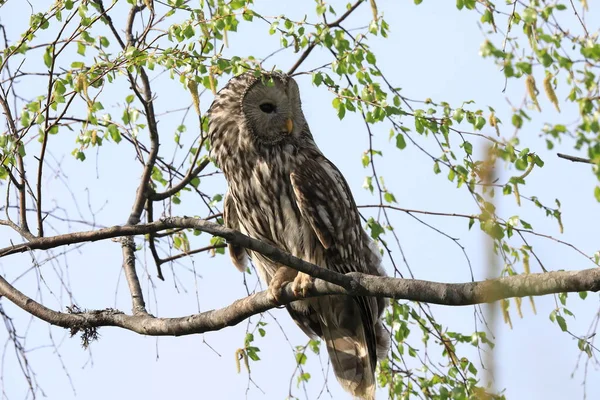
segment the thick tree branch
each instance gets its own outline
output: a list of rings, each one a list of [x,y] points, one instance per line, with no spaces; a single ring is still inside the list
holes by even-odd
[[[150,233],[148,236],[148,245],[157,268],[157,276],[160,280],[164,281],[164,277],[162,271],[162,266],[161,268],[162,263],[157,251],[155,241],[156,237],[155,233]],[[146,210],[147,220],[149,223],[154,222],[153,211],[153,203],[149,198],[146,204]]]
[[[195,229],[225,238],[227,241],[248,249],[256,251],[282,264],[290,266],[300,271],[351,290],[352,279],[344,275],[317,266],[295,257],[267,243],[249,237],[239,232],[209,221],[186,217],[170,217],[155,222],[144,224],[118,226],[92,231],[74,233],[49,237],[38,238],[29,242],[15,245],[0,249],[0,257],[32,250],[44,250],[60,246],[119,237],[153,233],[169,229],[184,228]]]
[[[123,259],[123,267],[126,279],[132,299],[133,310],[134,314],[142,313],[142,314],[146,313],[145,304],[140,283],[135,268],[135,257],[134,253],[135,249],[135,243],[132,236],[126,236],[121,239]]]
[[[31,234],[30,232],[23,229],[21,227],[10,220],[0,220],[0,225],[7,226],[11,228],[27,240],[31,240],[35,238],[35,235]]]
[[[144,68],[140,67],[140,76],[142,83],[141,93],[138,88],[134,76],[128,72],[128,76],[132,89],[143,106],[146,116],[151,144],[150,149],[139,184],[131,211],[127,221],[127,225],[135,225],[139,223],[144,206],[151,192],[150,187],[151,175],[157,159],[160,146],[157,123],[149,79]],[[134,313],[146,313],[145,304],[139,280],[135,268],[135,244],[132,238],[125,238],[123,242],[123,266],[131,294]],[[137,13],[145,9],[144,5],[133,5],[128,16],[126,31],[126,44],[120,37],[113,22],[105,11],[101,0],[96,0],[112,31],[124,51],[127,46],[135,46],[135,41],[132,34],[133,24]]]
[[[335,294],[370,295],[453,306],[460,306],[491,302],[504,298],[534,296],[560,292],[598,291],[600,287],[600,267],[575,272],[562,271],[539,274],[519,275],[478,282],[451,284],[409,279],[378,277],[357,273],[344,275],[357,284],[350,290],[317,279],[307,297]],[[112,309],[74,313],[65,313],[52,310],[24,295],[0,276],[0,295],[5,297],[27,312],[51,324],[71,329],[72,332],[84,331],[104,326],[116,326],[142,334],[158,336],[163,335],[178,336],[218,330],[234,325],[251,316],[298,299],[293,293],[289,284],[284,288],[280,302],[276,302],[269,291],[260,292],[238,300],[226,307],[219,309],[177,318],[156,318],[148,314],[128,315]]]
[[[239,232],[205,220],[187,217],[172,217],[146,224],[118,226],[91,231],[74,233],[49,237],[36,238],[27,243],[19,244],[0,249],[0,257],[32,250],[44,250],[60,246],[119,237],[138,235],[179,228],[194,229],[222,237],[229,242],[260,253],[281,264],[286,265],[315,277],[344,288],[350,294],[365,294],[403,298],[431,303],[453,305],[461,305],[481,303],[507,297],[537,295],[570,291],[597,291],[600,287],[600,268],[596,268],[577,272],[555,272],[539,275],[520,275],[510,279],[504,278],[476,283],[456,284],[436,284],[429,282],[410,280],[397,280],[393,278],[379,278],[349,274],[344,275],[318,266],[293,256],[269,244],[247,236]],[[366,282],[370,282],[370,290],[362,291]],[[406,293],[407,289],[419,291],[416,293]],[[418,282],[409,284],[405,282]]]

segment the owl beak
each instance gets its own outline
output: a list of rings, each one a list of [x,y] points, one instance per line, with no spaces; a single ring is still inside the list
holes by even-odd
[[[292,119],[288,118],[285,122],[287,134],[291,134],[293,130],[293,123]]]

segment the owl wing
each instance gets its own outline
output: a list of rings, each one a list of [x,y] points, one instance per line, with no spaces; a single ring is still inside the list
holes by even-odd
[[[328,160],[324,156],[308,158],[291,173],[290,177],[296,199],[297,205],[303,217],[311,226],[322,245],[325,249],[335,248],[344,261],[358,261],[356,251],[358,242],[362,239],[360,221],[352,195],[344,178],[337,168]],[[344,273],[358,271],[345,262],[337,272]],[[360,266],[354,264],[355,268]]]
[[[368,249],[364,249],[364,234],[354,200],[347,184],[339,170],[328,160],[322,156],[307,158],[290,176],[297,204],[303,217],[311,226],[327,253],[327,268],[341,273],[354,272],[370,273],[376,267],[367,265],[374,257],[363,257]],[[376,330],[376,323],[379,313],[377,299],[370,297],[327,296],[319,299],[320,309],[321,329],[329,350],[336,374],[344,386],[359,388],[365,385],[373,390],[373,372],[376,364],[378,336]]]
[[[229,192],[225,195],[224,202],[223,215],[224,221],[224,225],[229,228],[239,231],[240,227],[237,211],[234,201]],[[229,255],[232,261],[239,271],[244,272],[248,265],[248,255],[246,250],[242,247],[229,243],[228,244]]]

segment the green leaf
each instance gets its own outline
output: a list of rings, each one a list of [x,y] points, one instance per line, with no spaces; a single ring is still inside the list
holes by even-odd
[[[563,306],[566,305],[566,302],[568,294],[564,292],[563,293],[559,293],[558,296],[560,302]]]
[[[421,134],[424,132],[424,126],[421,118],[415,118],[415,128],[418,133]]]
[[[86,47],[82,42],[78,42],[77,45],[77,53],[83,56],[85,56]]]
[[[512,119],[512,124],[518,129],[520,129],[522,127],[523,123],[523,119],[520,115],[516,114],[513,114]]]
[[[404,137],[402,133],[398,133],[396,136],[396,147],[402,150],[403,149],[406,147],[406,142]]]
[[[567,331],[567,324],[564,318],[560,315],[556,315],[556,321],[563,332],[566,331]]]
[[[515,64],[517,68],[525,74],[530,75],[532,74],[532,67],[531,63],[523,62],[518,62]]]
[[[304,352],[299,352],[295,354],[296,361],[298,365],[302,365],[306,364],[307,357]]]
[[[248,356],[248,357],[254,361],[259,361],[260,359],[260,358],[257,353],[261,350],[260,349],[256,347],[248,347],[245,349]]]
[[[523,228],[530,230],[532,229],[532,225],[525,221],[521,219],[520,220],[521,225],[522,223]]]
[[[448,180],[450,181],[454,181],[456,173],[455,173],[454,169],[450,169],[448,175]]]
[[[376,63],[376,59],[374,54],[371,52],[367,52],[366,57],[367,62],[371,64],[375,64]]]
[[[365,180],[363,184],[363,188],[368,189],[372,194],[374,190],[374,188],[372,182],[372,177],[368,176],[369,177],[365,177]]]
[[[367,167],[368,166],[370,161],[370,157],[365,152],[362,157],[362,163],[363,167]]]
[[[462,147],[463,147],[465,151],[468,155],[472,155],[473,153],[473,147],[471,143],[469,142],[464,142]]]
[[[344,103],[340,103],[339,105],[338,112],[337,114],[339,119],[342,120],[344,117],[346,112],[346,108]]]
[[[323,80],[323,77],[321,73],[314,73],[313,76],[313,82],[315,85],[316,86],[320,86]]]
[[[118,127],[114,124],[112,124],[108,126],[108,131],[111,138],[114,142],[118,144],[122,139]]]
[[[81,151],[77,151],[75,156],[77,157],[75,158],[81,161],[85,161],[86,157],[84,153]]]
[[[235,10],[243,8],[245,5],[245,1],[243,0],[234,0],[229,4],[232,10]]]
[[[485,126],[486,122],[485,118],[481,117],[483,116],[478,116],[476,119],[475,126],[476,130],[480,130]]]
[[[247,333],[245,339],[245,346],[248,347],[250,343],[252,343],[254,340],[254,335],[251,333]]]
[[[380,235],[384,233],[385,232],[382,226],[376,221],[375,221],[372,217],[368,219],[367,225],[371,232],[371,237],[374,239],[378,239]]]
[[[464,113],[463,109],[459,108],[460,109],[456,109],[453,116],[453,119],[459,123],[464,119]]]
[[[310,380],[311,376],[310,373],[306,372],[301,374],[300,374],[297,379],[297,386],[299,387],[302,382],[306,382]]]
[[[504,238],[504,230],[500,224],[495,221],[490,219],[482,223],[482,230],[495,239],[500,240]]]
[[[45,64],[47,68],[51,68],[52,64],[53,54],[53,46],[48,46],[46,49],[46,50],[43,57],[44,63]]]
[[[397,202],[394,195],[392,193],[388,192],[387,191],[384,195],[384,199],[389,203],[397,203]]]

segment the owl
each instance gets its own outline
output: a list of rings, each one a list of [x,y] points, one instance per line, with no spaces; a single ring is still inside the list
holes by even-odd
[[[311,263],[341,273],[358,272],[385,277],[377,247],[361,226],[360,217],[348,184],[336,166],[323,155],[316,144],[303,114],[298,86],[294,79],[284,74],[268,72],[248,72],[231,79],[217,94],[208,112],[211,155],[223,172],[229,186],[224,201],[224,222],[226,226],[267,243]],[[336,377],[345,390],[362,399],[373,399],[375,395],[375,371],[377,360],[386,356],[389,346],[389,339],[382,326],[381,315],[388,303],[384,299],[335,295],[298,300],[286,306],[290,316],[309,337],[319,337],[325,342]],[[240,271],[245,271],[250,257],[273,296],[278,299],[284,286],[290,283],[294,292],[305,294],[314,281],[310,276],[273,261],[259,254],[229,243],[229,253],[234,264]]]

